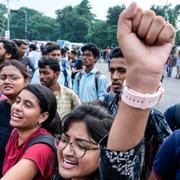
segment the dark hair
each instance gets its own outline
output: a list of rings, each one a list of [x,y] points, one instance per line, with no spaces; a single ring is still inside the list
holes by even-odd
[[[81,121],[85,123],[88,131],[89,136],[98,143],[109,131],[111,127],[113,119],[113,117],[103,108],[97,105],[93,104],[84,104],[76,108],[68,114],[63,118],[63,132],[65,132],[67,131],[69,127],[71,122],[77,122]]]
[[[77,54],[78,54],[76,50],[71,50],[71,53],[77,56]]]
[[[117,47],[113,49],[112,49],[109,56],[111,58],[109,59],[116,58],[124,58],[124,57],[120,48],[121,47]]]
[[[81,49],[82,53],[83,52],[87,50],[91,52],[92,52],[93,56],[97,59],[98,59],[100,55],[100,51],[96,45],[91,43],[84,45]]]
[[[46,52],[47,54],[50,53],[55,50],[61,50],[59,45],[55,44],[50,44],[52,45],[47,45],[46,48]]]
[[[68,129],[71,123],[74,122],[84,122],[87,128],[88,133],[90,137],[91,138],[97,142],[95,143],[99,143],[102,138],[109,132],[113,121],[113,118],[106,110],[99,106],[94,104],[84,104],[76,108],[64,117],[62,121],[62,132],[65,133]],[[88,180],[95,180],[100,179],[100,175],[99,170],[98,168],[96,171],[89,175]]]
[[[59,115],[58,117],[57,108],[57,103],[56,98],[52,91],[48,88],[45,86],[37,84],[30,84],[28,85],[21,90],[25,90],[24,89],[29,91],[33,94],[35,95],[38,100],[38,103],[40,107],[42,113],[44,112],[48,112],[49,114],[48,118],[42,123],[42,127],[44,128],[52,134],[59,134],[61,131],[61,129],[58,129],[61,127],[60,123],[61,123]]]
[[[35,51],[37,48],[38,47],[34,44],[30,44],[29,47],[31,50]]]
[[[25,79],[29,78],[29,74],[26,67],[24,66],[26,65],[24,65],[20,62],[16,60],[12,59],[11,60],[7,60],[3,61],[0,65],[0,72],[4,67],[12,65],[13,66],[17,68],[21,73]]]
[[[61,48],[61,53],[62,55],[66,53],[67,53],[68,50],[65,48]]]
[[[60,72],[60,66],[58,61],[56,61],[58,60],[54,58],[44,57],[42,59],[38,61],[38,67],[41,68],[46,68],[46,66],[47,66],[55,72]]]
[[[14,41],[19,48],[21,45],[26,45],[27,47],[27,43],[25,41],[19,40],[14,40]]]
[[[11,58],[9,59],[14,59],[19,60],[20,56],[17,45],[12,41],[6,40],[0,40],[1,44],[2,42],[6,51],[6,53],[7,53],[11,54]]]

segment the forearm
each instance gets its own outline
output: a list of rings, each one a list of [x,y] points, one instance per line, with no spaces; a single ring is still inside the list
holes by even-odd
[[[149,113],[150,110],[143,110],[131,107],[126,104],[122,101],[121,101],[119,109],[116,116],[109,134],[108,142],[107,147],[108,149],[119,150],[121,151],[130,149],[131,148],[138,144],[140,142],[144,135],[144,132],[146,125]]]
[[[146,126],[150,110],[151,109],[145,109],[147,110],[135,108],[128,105],[121,100],[120,102],[118,111],[111,129],[109,136],[108,142],[108,146],[106,146],[110,149],[117,150],[127,150],[133,147],[139,143],[142,139],[144,137],[144,133]],[[157,76],[155,80],[153,79],[155,78],[147,76],[141,74],[143,73],[139,71],[139,72],[135,69],[131,69],[127,74],[127,86],[128,86],[132,89],[140,93],[147,93],[151,94],[155,92],[156,92],[160,80]]]

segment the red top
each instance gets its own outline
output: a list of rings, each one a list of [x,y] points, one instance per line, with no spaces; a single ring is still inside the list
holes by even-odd
[[[3,100],[8,98],[4,95],[0,93],[0,100]]]
[[[13,130],[9,139],[8,143],[6,147],[6,155],[4,160],[3,169],[3,175],[20,160],[23,159],[29,159],[33,161],[36,165],[40,172],[34,179],[35,180],[49,180],[51,179],[54,172],[54,153],[52,149],[46,144],[38,144],[40,143],[35,144],[30,147],[23,153],[24,149],[26,146],[30,141],[32,139],[36,136],[42,134],[49,134],[45,129],[41,128],[40,128],[28,138],[28,140],[19,146],[17,146],[18,142],[18,134],[16,129]]]

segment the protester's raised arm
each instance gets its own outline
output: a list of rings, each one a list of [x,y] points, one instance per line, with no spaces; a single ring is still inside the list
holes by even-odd
[[[152,94],[156,92],[158,88],[162,74],[164,65],[169,55],[171,49],[173,45],[175,38],[175,31],[172,25],[164,21],[163,17],[156,16],[153,11],[143,11],[141,8],[137,7],[136,3],[132,3],[119,17],[117,37],[118,41],[128,65],[127,68],[128,69],[126,78],[127,86],[131,89],[143,94],[147,93]],[[143,137],[146,125],[149,112],[149,108],[144,110],[139,108],[135,108],[127,104],[122,100],[120,103],[119,109],[110,132],[108,140],[107,148],[115,150],[126,150],[131,148],[138,144]]]

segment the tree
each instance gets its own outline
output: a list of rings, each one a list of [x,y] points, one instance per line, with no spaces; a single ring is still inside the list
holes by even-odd
[[[11,11],[11,20],[10,18],[11,24],[10,28],[11,30],[11,38],[14,39],[24,39],[26,38],[25,25],[26,21],[25,16],[26,15],[25,12],[27,13],[27,30],[28,30],[27,34],[27,38],[30,40],[57,40],[59,36],[58,31],[59,27],[55,19],[45,16],[41,13],[35,10],[24,7],[22,7],[15,11]]]
[[[180,46],[180,31],[179,29],[176,33],[176,43],[175,41],[176,45],[176,46]]]
[[[108,9],[108,13],[106,17],[107,17],[107,24],[110,25],[117,25],[118,21],[119,15],[126,7],[123,3],[120,7],[119,5],[117,6],[111,7]]]
[[[160,6],[152,5],[151,8],[154,12],[155,11],[156,14],[161,16],[165,18],[168,21],[176,28],[177,28],[177,26],[179,19],[178,19],[180,15],[180,4],[177,5],[173,8],[171,4],[163,6]]]
[[[88,33],[92,23],[94,16],[91,12],[90,10],[91,8],[88,0],[83,0],[80,4],[74,7],[70,6],[68,6],[62,9],[56,11],[57,17],[57,21],[59,24],[60,29],[60,33],[61,39],[63,39],[76,42],[85,42],[87,41],[86,37]]]
[[[92,20],[93,18],[94,20],[95,15],[91,13],[91,11],[92,7],[90,5],[88,0],[83,0],[80,4],[75,7],[76,13],[81,16],[85,17],[87,20],[91,22]]]
[[[5,32],[6,23],[6,19],[4,15],[5,15],[6,11],[6,6],[4,4],[0,4],[0,36],[4,36]]]
[[[99,46],[99,47],[103,48],[107,47],[108,41],[107,37],[108,37],[107,25],[105,21],[101,20],[95,20],[94,23],[92,23],[91,27],[90,27],[88,35],[87,34],[86,38],[88,42],[92,42]]]

